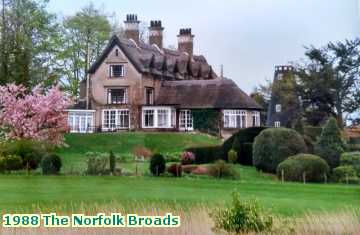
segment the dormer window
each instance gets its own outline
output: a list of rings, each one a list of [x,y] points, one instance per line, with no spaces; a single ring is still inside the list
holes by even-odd
[[[118,64],[116,65],[110,65],[110,77],[113,78],[124,77],[124,65],[122,64]]]

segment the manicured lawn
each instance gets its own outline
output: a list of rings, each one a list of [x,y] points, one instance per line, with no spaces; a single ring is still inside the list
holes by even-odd
[[[109,133],[87,134],[67,134],[65,137],[68,147],[62,148],[56,151],[62,158],[64,167],[63,168],[63,172],[74,171],[83,171],[85,168],[85,152],[94,152],[107,153],[111,150],[119,157],[132,155],[132,150],[137,146],[142,146],[150,149],[155,152],[159,152],[163,154],[179,154],[186,148],[194,146],[201,146],[216,145],[220,143],[220,142],[217,138],[206,135],[183,133],[149,133],[139,132],[133,133],[126,132],[122,133]]]
[[[32,210],[39,207],[43,210],[72,210],[76,211],[78,207],[91,209],[94,205],[103,205],[112,208],[112,203],[125,205],[130,202],[140,203],[141,205],[153,202],[159,207],[176,202],[177,206],[204,203],[210,207],[228,200],[231,192],[236,189],[247,199],[256,197],[268,207],[273,207],[274,211],[284,215],[300,214],[309,211],[317,212],[341,210],[350,207],[360,208],[360,187],[340,185],[294,184],[290,183],[282,184],[275,181],[252,182],[246,181],[182,178],[127,177],[55,176],[51,177],[39,176],[0,176],[1,201],[0,199],[0,210]]]
[[[280,183],[274,176],[261,173],[255,170],[255,168],[236,165],[234,169],[240,173],[240,180],[219,180],[205,176],[192,176],[186,175],[182,178],[164,177],[151,177],[148,172],[149,162],[136,163],[131,160],[127,162],[119,162],[118,167],[134,172],[137,164],[140,176],[61,176],[48,176],[34,175],[30,176],[22,175],[0,175],[0,211],[18,211],[79,212],[79,210],[88,210],[92,213],[109,207],[112,211],[125,207],[135,213],[137,208],[173,208],[172,206],[184,208],[191,208],[197,205],[204,205],[209,208],[229,201],[232,190],[238,190],[244,199],[250,199],[257,198],[267,207],[282,215],[298,215],[311,211],[317,213],[338,211],[349,208],[360,208],[360,186],[322,184]],[[111,133],[107,134],[100,134],[82,135],[70,134],[66,136],[66,141],[69,147],[60,149],[56,152],[63,158],[63,173],[68,173],[74,170],[81,173],[86,169],[85,158],[85,153],[89,151],[98,152],[105,152],[114,151],[117,156],[126,156],[131,158],[133,148],[140,145],[165,154],[179,154],[186,148],[192,146],[211,145],[220,144],[218,139],[204,135],[200,135],[180,133]]]

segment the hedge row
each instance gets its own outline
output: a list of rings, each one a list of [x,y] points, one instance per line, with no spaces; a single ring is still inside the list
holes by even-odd
[[[195,154],[195,164],[202,164],[215,162],[217,160],[221,159],[225,160],[228,158],[223,158],[222,150],[222,146],[206,146],[202,147],[194,147],[186,149],[186,151],[191,152]]]

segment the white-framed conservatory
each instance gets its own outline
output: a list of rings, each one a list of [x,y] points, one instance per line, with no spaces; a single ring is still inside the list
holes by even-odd
[[[67,110],[68,114],[68,125],[71,133],[93,133],[94,131],[94,118],[95,110],[84,110],[78,109],[80,110],[74,109],[69,109],[71,110]]]

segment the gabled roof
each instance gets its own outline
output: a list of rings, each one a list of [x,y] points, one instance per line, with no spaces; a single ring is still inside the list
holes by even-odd
[[[164,82],[160,90],[159,95],[155,102],[156,105],[177,105],[181,108],[189,108],[193,109],[200,108],[233,109],[250,109],[259,110],[263,108],[255,102],[255,101],[239,88],[232,80],[224,78],[216,78],[218,79],[206,80],[197,80],[175,81],[170,81]]]
[[[110,40],[103,52],[99,57],[92,65],[88,71],[90,74],[94,73],[103,62],[114,47],[118,46],[129,60],[135,67],[138,72],[143,73],[148,73],[165,78],[169,80],[188,79],[212,79],[218,77],[213,71],[211,67],[207,62],[204,56],[200,55],[195,55],[191,57],[186,53],[182,53],[178,51],[164,48],[165,49],[160,49],[155,45],[149,45],[141,42],[137,45],[134,40],[129,40],[124,38],[120,38],[114,35]]]

